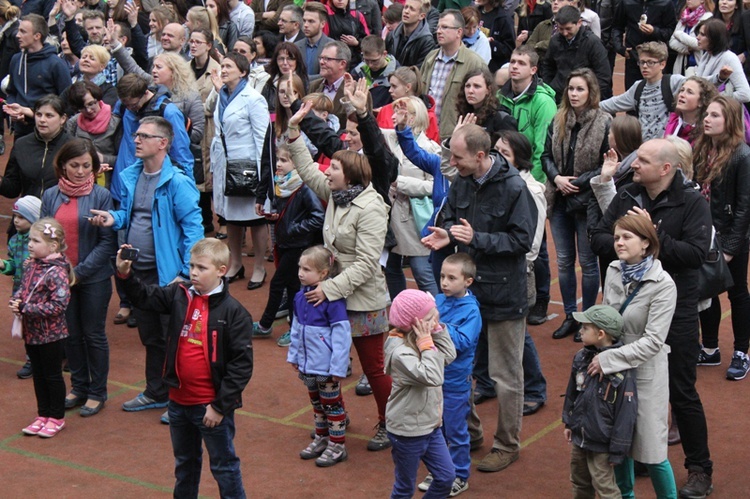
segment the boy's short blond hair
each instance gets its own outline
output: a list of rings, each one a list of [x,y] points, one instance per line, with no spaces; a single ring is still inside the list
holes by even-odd
[[[195,243],[190,251],[191,257],[199,257],[206,256],[210,258],[212,263],[218,268],[222,266],[229,267],[230,257],[230,252],[228,246],[218,239],[212,238],[204,238]]]
[[[313,103],[313,109],[319,112],[328,112],[329,114],[333,112],[333,104],[330,98],[321,92],[311,93],[302,98],[303,103],[310,101],[314,102]]]
[[[650,42],[646,42],[638,45],[636,49],[638,53],[639,58],[645,55],[653,57],[659,61],[666,61],[668,57],[668,50],[666,44],[662,42],[656,42],[652,41]]]
[[[446,263],[459,266],[464,277],[474,279],[476,276],[476,266],[472,258],[466,253],[454,253],[447,256],[443,262],[444,265]]]

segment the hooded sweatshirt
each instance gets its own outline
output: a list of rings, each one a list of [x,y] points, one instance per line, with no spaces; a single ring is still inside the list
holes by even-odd
[[[65,64],[57,55],[55,47],[45,43],[40,51],[30,53],[24,50],[13,56],[10,63],[9,82],[7,92],[9,103],[17,103],[25,107],[32,107],[39,98],[49,94],[61,95],[65,89],[71,85],[71,79],[69,71]]]
[[[443,391],[454,392],[464,392],[471,389],[472,383],[472,375],[474,356],[482,325],[478,302],[472,293],[468,290],[462,298],[449,297],[440,293],[436,298],[436,306],[440,316],[440,320],[447,328],[456,351],[456,357],[454,361],[445,367]]]

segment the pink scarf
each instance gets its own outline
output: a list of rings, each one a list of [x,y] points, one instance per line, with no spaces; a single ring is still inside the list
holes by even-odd
[[[92,120],[86,118],[83,113],[79,113],[77,122],[78,127],[90,134],[97,135],[104,133],[107,129],[111,118],[111,106],[101,101],[99,103],[101,110]]]
[[[81,197],[90,194],[93,189],[94,181],[94,175],[92,174],[87,179],[85,183],[81,184],[73,184],[71,181],[64,177],[59,177],[58,184],[59,190],[68,197],[75,198]]]
[[[685,26],[689,28],[693,28],[700,20],[705,13],[705,9],[701,4],[695,9],[691,11],[687,8],[684,9],[680,17],[680,22]]]

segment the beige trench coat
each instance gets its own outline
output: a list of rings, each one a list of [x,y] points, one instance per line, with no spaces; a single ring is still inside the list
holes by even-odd
[[[668,359],[669,347],[665,342],[675,309],[677,292],[673,280],[663,269],[659,260],[655,260],[652,268],[647,271],[643,279],[643,286],[624,311],[624,334],[622,338],[624,346],[602,352],[598,356],[603,372],[608,374],[632,368],[636,369],[638,412],[636,426],[630,456],[637,461],[650,464],[658,464],[667,459],[668,410],[669,400]],[[609,264],[605,283],[603,303],[619,309],[635,285],[630,283],[627,290],[623,288],[619,260]]]

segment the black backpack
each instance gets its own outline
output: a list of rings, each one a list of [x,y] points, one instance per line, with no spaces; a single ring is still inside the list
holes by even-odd
[[[663,74],[661,82],[661,88],[662,98],[666,106],[668,112],[673,112],[674,96],[671,90],[671,74]],[[646,79],[640,81],[635,91],[635,103],[634,116],[638,117],[641,97],[646,84]]]

